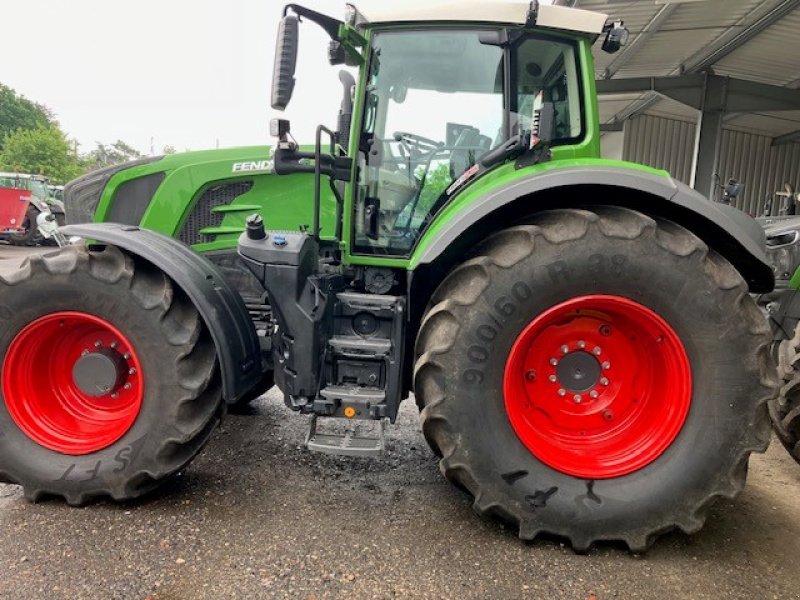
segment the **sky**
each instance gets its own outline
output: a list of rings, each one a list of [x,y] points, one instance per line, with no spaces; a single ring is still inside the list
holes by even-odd
[[[293,135],[302,142],[312,142],[317,124],[323,123],[334,129],[342,91],[338,78],[339,68],[327,64],[327,35],[317,26],[308,22],[301,24],[297,82],[292,102],[285,113],[278,113],[269,106],[276,30],[285,2],[273,0],[141,0],[126,3],[110,0],[6,0],[3,4],[3,29],[0,38],[0,81],[30,99],[48,106],[70,138],[76,140],[82,153],[91,150],[97,142],[112,143],[120,139],[146,154],[169,145],[180,151],[273,143],[268,134],[268,120],[279,115],[291,119]],[[300,4],[338,18],[344,18],[344,0],[306,0]],[[361,0],[373,3],[399,0]]]
[[[96,142],[110,143],[121,139],[146,154],[170,144],[180,151],[244,145],[270,144],[268,125],[270,118],[282,115],[270,109],[270,91],[276,31],[284,3],[271,0],[141,0],[131,3],[102,0],[16,0],[3,3],[3,29],[0,40],[0,81],[28,98],[51,108],[69,137],[79,142],[81,152],[91,150]],[[298,139],[312,140],[317,123],[334,126],[341,96],[338,70],[327,63],[327,37],[316,25],[307,22],[301,25],[297,84],[291,106],[283,114],[293,120],[293,132]],[[308,0],[304,5],[342,19],[344,0]]]

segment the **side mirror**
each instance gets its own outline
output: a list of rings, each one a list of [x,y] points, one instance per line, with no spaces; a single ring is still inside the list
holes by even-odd
[[[601,48],[608,53],[613,54],[619,51],[622,47],[626,46],[629,38],[629,31],[625,26],[623,21],[616,21],[612,24],[607,24],[605,27],[606,37]]]
[[[299,30],[299,18],[294,15],[285,15],[281,21],[278,29],[272,87],[271,104],[273,109],[283,111],[288,105],[291,99],[295,84],[295,74],[298,50]]]
[[[290,132],[290,121],[285,119],[272,119],[270,122],[270,136],[276,138],[280,141],[283,141],[287,137]]]

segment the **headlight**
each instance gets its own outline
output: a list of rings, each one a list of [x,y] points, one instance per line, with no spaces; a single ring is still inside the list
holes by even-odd
[[[775,276],[779,280],[786,280],[791,279],[800,264],[800,229],[792,229],[789,230],[767,232],[767,240],[766,253]]]
[[[354,5],[350,4],[346,4],[345,13],[345,23],[351,26],[355,26],[356,21],[357,11]]]

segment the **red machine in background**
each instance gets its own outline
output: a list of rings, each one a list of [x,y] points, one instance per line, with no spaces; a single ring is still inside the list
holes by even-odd
[[[0,236],[4,238],[13,234],[17,234],[24,231],[26,213],[31,201],[31,191],[12,187],[0,187]]]

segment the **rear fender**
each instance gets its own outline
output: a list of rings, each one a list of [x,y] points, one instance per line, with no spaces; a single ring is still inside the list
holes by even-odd
[[[173,280],[188,296],[200,314],[208,328],[215,344],[222,377],[223,396],[228,403],[234,403],[253,387],[262,378],[260,345],[249,314],[239,294],[230,287],[222,273],[208,260],[174,239],[152,231],[136,227],[116,224],[88,224],[84,225],[70,225],[60,229],[66,237],[76,236],[97,243],[114,245],[155,265]]]
[[[40,212],[51,212],[50,206],[43,200],[38,197],[31,195],[29,203],[34,206]]]
[[[774,288],[774,276],[765,253],[765,237],[763,229],[750,217],[733,207],[712,202],[687,186],[671,178],[630,168],[600,165],[557,168],[521,178],[494,189],[446,216],[447,221],[437,228],[435,222],[429,231],[436,229],[436,237],[431,240],[423,240],[412,259],[413,266],[433,265],[455,244],[480,227],[486,234],[485,224],[502,224],[512,212],[504,209],[513,208],[514,219],[553,208],[605,205],[622,206],[653,216],[669,219],[693,232],[709,246],[726,258],[740,273],[754,293],[768,292]]]

